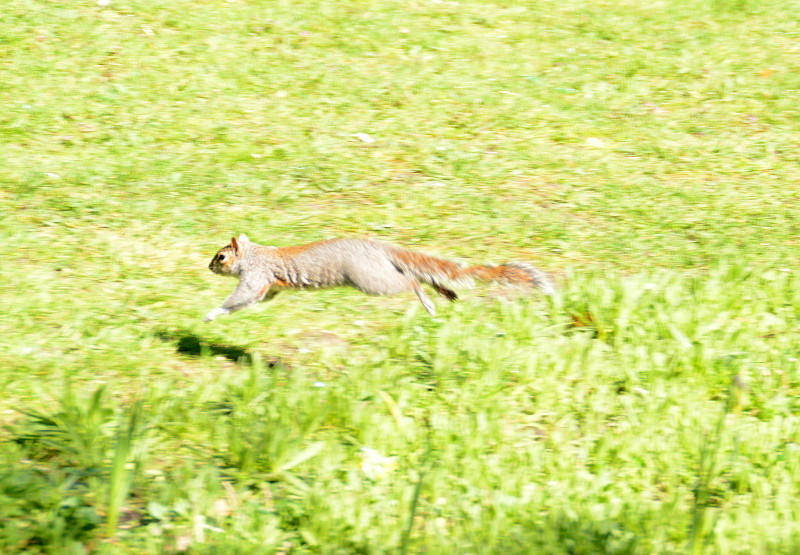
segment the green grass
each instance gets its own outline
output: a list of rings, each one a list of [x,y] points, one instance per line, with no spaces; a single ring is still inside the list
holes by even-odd
[[[0,233],[8,257],[0,272],[0,551],[9,553],[795,553],[800,547],[797,501],[800,492],[800,284],[797,273],[800,122],[799,4],[773,1],[540,2],[116,0],[103,7],[89,0],[6,0],[0,9]],[[235,285],[206,270],[213,252],[241,231],[262,244],[288,245],[344,235],[366,235],[473,262],[530,261],[559,277],[557,296],[524,298],[481,287],[429,318],[413,295],[373,298],[348,290],[284,293],[268,304],[204,325],[201,320]]]

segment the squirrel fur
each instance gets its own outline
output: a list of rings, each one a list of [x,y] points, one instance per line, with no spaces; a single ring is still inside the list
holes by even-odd
[[[205,317],[206,322],[262,301],[271,300],[281,289],[324,288],[342,286],[351,286],[369,295],[390,295],[412,290],[430,314],[435,315],[435,306],[420,285],[426,283],[443,297],[451,301],[459,298],[452,287],[471,287],[475,280],[491,281],[506,285],[537,287],[547,294],[554,293],[553,285],[544,273],[533,266],[521,263],[508,263],[497,266],[476,265],[470,266],[412,251],[390,244],[362,238],[342,238],[326,240],[303,245],[278,248],[253,243],[245,234],[241,234],[216,253],[208,267],[215,274],[238,277],[240,283],[219,308],[212,309]]]

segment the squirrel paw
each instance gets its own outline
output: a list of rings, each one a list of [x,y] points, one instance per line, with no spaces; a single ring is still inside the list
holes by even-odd
[[[224,307],[220,307],[212,310],[208,312],[203,321],[207,322],[211,321],[220,316],[227,314],[232,311]]]

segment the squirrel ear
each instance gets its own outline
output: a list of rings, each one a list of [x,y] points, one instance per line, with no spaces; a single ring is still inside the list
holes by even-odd
[[[231,246],[233,249],[236,255],[240,255],[243,249],[239,242],[238,242],[236,237],[232,237],[231,242]]]
[[[231,245],[233,248],[237,256],[242,254],[243,248],[244,248],[244,244],[250,242],[248,237],[244,234],[240,234],[239,238],[232,237],[231,241]]]

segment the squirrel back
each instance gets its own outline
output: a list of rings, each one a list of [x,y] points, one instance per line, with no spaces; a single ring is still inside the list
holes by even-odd
[[[451,301],[459,298],[452,287],[471,287],[476,279],[504,284],[539,288],[549,294],[555,292],[552,284],[544,273],[532,266],[520,263],[509,263],[498,266],[469,266],[402,248],[391,244],[360,238],[344,238],[321,241],[304,245],[278,248],[253,243],[243,234],[216,253],[208,267],[213,273],[239,277],[239,285],[220,308],[212,310],[206,317],[207,321],[219,316],[274,297],[282,288],[324,288],[348,285],[372,295],[389,295],[407,291],[414,291],[428,312],[435,315],[435,307],[419,284],[428,284],[442,296]]]

